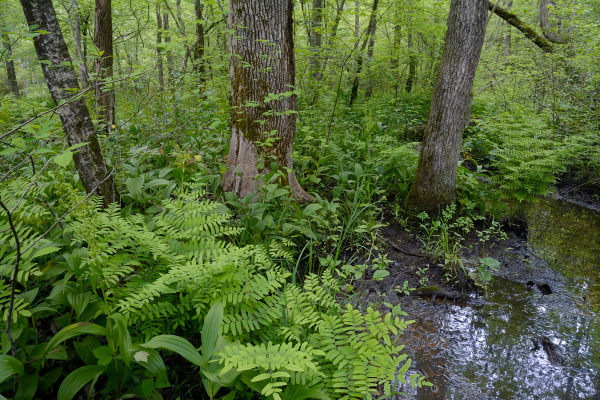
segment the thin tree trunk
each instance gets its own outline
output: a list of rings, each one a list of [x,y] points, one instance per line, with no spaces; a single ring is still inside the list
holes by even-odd
[[[205,36],[203,18],[203,11],[204,7],[203,3],[199,0],[195,0],[194,7],[195,5],[195,12],[197,21],[196,28],[196,41],[194,45],[193,51],[194,65],[194,70],[199,76],[200,82],[204,82],[206,78],[205,75],[204,55],[205,41]]]
[[[336,14],[329,38],[328,45],[327,44],[328,50],[332,48],[335,42],[340,21],[341,21],[342,14],[345,2],[345,0],[341,0],[338,8]],[[329,58],[329,54],[325,54],[323,58],[322,64],[319,73],[318,80],[322,80],[324,75]]]
[[[514,14],[502,8],[496,4],[489,2],[488,9],[522,32],[526,37],[545,52],[549,53],[553,53],[553,46],[548,40],[540,35],[526,24]]]
[[[5,56],[6,60],[5,64],[6,68],[9,87],[10,91],[16,98],[20,98],[20,95],[14,62],[11,58],[12,54],[12,48],[10,42],[9,37],[7,33],[3,32],[1,35],[2,42],[6,52]]]
[[[162,19],[161,15],[160,4],[157,3],[156,8],[157,30],[157,59],[158,79],[159,85],[161,92],[164,88],[163,65],[162,56],[162,47],[161,49],[162,41],[162,29],[163,31],[162,23]]]
[[[77,52],[79,64],[78,67],[81,86],[85,87],[89,86],[86,68],[84,62],[83,51],[82,47],[81,34],[80,20],[77,5],[77,0],[72,0],[71,5],[67,6],[64,0],[60,0],[67,14],[67,18],[72,36],[74,40]]]
[[[551,6],[555,9],[558,5],[555,0],[539,0],[539,11],[540,25],[544,35],[550,42],[558,44],[568,44],[570,40],[570,32],[561,25],[563,25],[562,21],[552,16],[549,7]]]
[[[48,87],[55,103],[66,102],[58,111],[68,142],[70,146],[82,143],[89,144],[79,148],[73,157],[81,181],[87,193],[94,193],[102,197],[105,207],[118,200],[113,178],[108,172],[89,112],[86,106],[84,97],[69,101],[73,95],[69,89],[78,88],[77,76],[73,68],[65,40],[61,32],[54,8],[51,0],[20,0],[28,26],[35,25],[40,29],[49,32],[36,36],[33,41],[37,55],[41,63],[42,70]]]
[[[358,90],[360,82],[360,73],[362,72],[363,60],[363,54],[372,36],[375,32],[377,19],[377,9],[379,0],[374,0],[371,14],[366,34],[367,34],[359,52],[357,62],[357,66],[355,76],[353,82],[349,104],[349,106],[352,106],[356,100],[358,95]]]
[[[357,40],[360,36],[360,1],[357,0],[355,3],[355,22],[354,31],[355,37]]]
[[[423,145],[415,178],[407,199],[408,208],[415,211],[424,211],[435,214],[455,201],[457,170],[462,139],[462,133],[467,121],[466,117],[472,101],[472,88],[484,40],[487,21],[487,0],[451,0],[443,53],[438,75],[434,89]]]
[[[258,188],[260,176],[271,172],[273,162],[282,174],[280,184],[289,185],[292,195],[298,199],[312,199],[301,187],[293,170],[292,151],[296,127],[296,95],[290,93],[295,84],[295,70],[293,28],[293,0],[230,0],[229,28],[235,32],[230,37],[230,58],[232,109],[232,135],[228,160],[229,168],[223,179],[223,189],[245,196]],[[275,94],[277,98],[265,101],[269,94]]]
[[[409,70],[407,79],[405,89],[407,93],[411,93],[416,76],[417,62],[417,57],[413,48],[414,46],[413,42],[412,13],[412,9],[410,7],[407,13],[408,17],[407,38],[407,45],[409,56]],[[412,6],[412,1],[410,4],[412,8]]]
[[[322,32],[323,10],[323,0],[313,0],[311,28],[311,58],[310,62],[311,74],[313,80],[317,80],[320,76],[319,69],[321,64],[320,61],[320,56],[322,44]]]
[[[94,44],[98,50],[103,53],[95,61],[96,80],[99,84],[96,89],[96,107],[101,119],[107,130],[111,128],[115,123],[115,94],[112,86],[107,87],[102,83],[113,78],[113,63],[114,59],[112,34],[113,30],[112,19],[111,0],[95,0],[95,19]]]
[[[185,23],[182,17],[181,10],[181,0],[176,0],[177,18],[179,21],[179,25],[180,33],[185,44],[186,51],[184,55],[184,58],[182,64],[182,69],[185,70],[187,66],[187,62],[189,55],[189,49],[185,27]]]
[[[169,25],[169,17],[167,12],[163,12],[163,22],[164,34],[165,36],[164,41],[166,45],[166,51],[167,65],[168,73],[170,78],[172,77],[174,64],[172,50],[169,45],[171,38],[169,30],[170,26]]]
[[[394,92],[397,94],[399,90],[399,75],[398,77],[399,72],[398,70],[400,65],[401,45],[401,38],[402,40],[401,31],[401,25],[399,20],[394,27],[394,43],[393,52],[394,52],[391,63],[392,71],[394,78]]]
[[[370,37],[369,42],[367,53],[367,80],[368,78],[367,86],[365,92],[365,98],[370,98],[372,94],[373,88],[373,78],[371,74],[371,65],[373,61],[375,38],[377,23],[374,24],[373,30]]]

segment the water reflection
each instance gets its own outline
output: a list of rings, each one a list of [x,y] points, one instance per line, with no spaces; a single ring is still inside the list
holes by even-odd
[[[503,277],[495,278],[488,290],[486,300],[492,304],[476,308],[440,301],[433,304],[427,299],[407,298],[402,299],[403,307],[417,322],[406,331],[404,339],[419,371],[426,374],[437,387],[437,392],[428,388],[417,391],[399,387],[418,399],[591,399],[600,387],[600,343],[599,319],[600,303],[600,215],[573,205],[545,201],[527,210],[529,229],[529,250],[505,248],[502,255]],[[552,365],[542,346],[536,347],[534,341],[544,336],[550,339],[564,359],[563,365]],[[535,286],[529,290],[525,283],[531,279],[537,282],[549,283],[553,291],[552,295],[544,295]]]

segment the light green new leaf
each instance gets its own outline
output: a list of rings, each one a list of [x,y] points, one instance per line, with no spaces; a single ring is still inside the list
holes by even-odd
[[[89,382],[96,379],[105,371],[106,367],[95,365],[90,365],[88,366],[80,367],[68,375],[63,381],[58,391],[57,400],[71,400],[77,393],[81,389]]]
[[[66,151],[54,157],[54,161],[60,166],[64,168],[68,166],[68,164],[72,161],[73,157],[73,153],[70,151]]]
[[[384,270],[378,270],[374,273],[373,278],[374,280],[378,281],[383,279],[389,275],[389,272]]]
[[[38,257],[43,256],[48,254],[53,253],[60,250],[60,248],[56,247],[47,247],[37,251],[31,258],[30,260],[34,259]]]
[[[153,338],[148,342],[140,345],[141,347],[154,349],[158,348],[162,348],[179,354],[186,359],[196,365],[207,368],[207,366],[199,353],[191,343],[185,339],[174,335],[160,335]]]
[[[20,374],[24,373],[24,368],[22,363],[14,357],[6,355],[0,355],[0,382],[2,382],[10,377],[15,374]]]
[[[296,400],[313,399],[330,400],[330,398],[325,394],[317,390],[304,388],[301,386],[296,384],[288,385],[282,396],[282,400]]]

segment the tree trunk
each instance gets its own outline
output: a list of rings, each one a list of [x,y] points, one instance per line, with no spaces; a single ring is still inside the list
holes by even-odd
[[[402,40],[401,31],[401,26],[400,21],[396,21],[398,22],[394,25],[394,35],[393,50],[393,54],[391,62],[392,73],[394,78],[394,91],[397,96],[399,89],[399,72],[398,70],[400,65],[401,45],[401,38]]]
[[[553,53],[553,46],[547,39],[541,36],[534,30],[527,25],[514,14],[502,8],[496,4],[489,2],[488,9],[493,12],[508,23],[516,28],[520,31],[537,46],[545,52],[549,53]]]
[[[230,58],[232,113],[232,135],[228,160],[229,168],[223,179],[223,186],[226,191],[232,191],[243,197],[260,187],[259,176],[273,171],[271,166],[274,161],[282,175],[280,184],[289,185],[292,195],[298,199],[307,200],[312,198],[301,188],[293,170],[292,150],[296,126],[296,95],[290,93],[295,84],[295,69],[293,31],[293,0],[230,0],[229,28],[235,32],[230,37]],[[269,94],[274,94],[278,98],[265,101]]]
[[[407,11],[408,18],[407,35],[407,47],[409,55],[409,71],[406,83],[405,89],[407,93],[411,93],[414,83],[416,77],[417,61],[417,57],[414,51],[413,37],[412,18],[412,7]],[[412,2],[409,4],[412,6]]]
[[[94,193],[103,197],[104,207],[118,200],[113,178],[108,172],[89,112],[86,106],[84,96],[70,102],[69,100],[73,95],[68,89],[78,88],[77,76],[71,62],[67,47],[62,34],[51,0],[20,0],[28,26],[37,25],[39,29],[49,32],[36,36],[33,40],[36,52],[41,64],[45,79],[53,99],[58,104],[63,100],[67,102],[57,110],[70,146],[85,142],[89,144],[79,148],[73,157],[81,181],[87,193]]]
[[[319,69],[320,67],[320,55],[322,44],[322,32],[323,10],[323,0],[313,0],[311,28],[311,58],[310,63],[311,73],[313,80],[318,80],[320,73]]]
[[[570,40],[570,33],[563,25],[563,21],[553,16],[549,9],[549,5],[555,8],[558,6],[556,0],[539,0],[539,11],[540,25],[544,35],[550,42],[558,44],[568,44]]]
[[[375,20],[375,24],[371,33],[368,46],[367,55],[367,80],[368,78],[367,86],[365,92],[365,98],[370,98],[372,94],[373,88],[373,78],[371,74],[371,66],[373,59],[374,53],[375,37],[377,25]]]
[[[7,60],[5,63],[6,68],[9,87],[10,91],[16,98],[20,98],[20,96],[14,63],[15,62],[11,59],[12,53],[12,47],[10,43],[9,37],[7,33],[3,32],[1,35],[1,39],[4,47],[6,51],[5,59]]]
[[[355,22],[354,31],[355,37],[357,40],[360,36],[360,1],[357,0],[355,3]]]
[[[463,132],[466,122],[466,117],[472,101],[472,88],[484,40],[487,20],[488,0],[452,0],[448,20],[444,48],[438,75],[434,89],[423,145],[415,178],[407,199],[408,208],[415,211],[424,211],[435,214],[455,201],[456,177]]]
[[[333,25],[331,31],[328,43],[328,50],[332,48],[335,42],[336,37],[339,24],[341,20],[343,8],[344,8],[345,0],[341,0],[341,1],[337,10]],[[327,52],[323,58],[323,59],[320,71],[319,72],[318,80],[322,79],[325,72],[329,57]]]
[[[164,36],[165,34],[164,40],[166,47],[167,68],[170,79],[172,77],[174,64],[173,60],[173,56],[171,48],[169,46],[170,41],[171,43],[171,38],[169,30],[170,26],[169,25],[169,17],[167,12],[163,12],[163,22]]]
[[[115,123],[115,94],[112,85],[108,88],[102,83],[106,80],[110,80],[113,76],[113,60],[114,60],[112,31],[113,33],[112,19],[111,0],[95,0],[95,19],[94,44],[102,54],[95,61],[96,81],[98,85],[96,88],[96,107],[101,120],[107,130],[111,128]]]
[[[205,36],[203,18],[203,10],[204,6],[200,0],[195,0],[194,7],[195,5],[195,12],[197,21],[196,26],[196,41],[194,45],[193,52],[194,64],[194,71],[199,74],[199,78],[200,82],[204,82],[205,80],[204,49],[205,45]]]
[[[349,106],[353,105],[357,98],[359,85],[360,81],[360,73],[362,72],[363,60],[363,56],[364,51],[372,36],[375,32],[377,19],[377,9],[379,0],[374,0],[373,4],[372,11],[367,29],[366,35],[367,35],[361,47],[358,57],[357,62],[357,66],[355,75],[351,91]]]
[[[77,0],[72,0],[71,5],[68,7],[64,0],[60,0],[66,12],[71,33],[73,37],[77,52],[79,64],[78,67],[80,79],[80,83],[82,87],[87,87],[89,84],[87,76],[87,73],[84,61],[82,45],[80,20],[77,5]]]
[[[157,59],[158,79],[159,85],[161,92],[164,88],[163,65],[162,56],[162,50],[161,46],[162,42],[162,19],[161,14],[160,5],[161,4],[157,3],[156,8],[157,30]]]

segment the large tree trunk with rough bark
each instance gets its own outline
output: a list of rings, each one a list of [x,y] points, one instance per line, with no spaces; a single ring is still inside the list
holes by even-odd
[[[228,160],[229,168],[223,179],[223,188],[244,197],[259,187],[259,176],[271,172],[273,161],[282,173],[281,185],[289,184],[293,197],[305,200],[312,198],[300,186],[293,170],[292,150],[296,127],[296,95],[291,93],[295,84],[295,67],[293,33],[293,0],[230,0],[229,28],[234,31],[230,38],[230,58],[232,113],[232,135]],[[275,94],[274,98],[266,99],[270,94]]]
[[[544,35],[550,42],[558,44],[568,44],[570,40],[571,29],[562,25],[567,22],[560,18],[557,18],[551,10],[556,8],[558,5],[555,0],[539,0],[539,9],[540,25]]]
[[[20,96],[14,63],[15,62],[11,59],[12,53],[12,49],[9,38],[8,34],[4,32],[1,34],[1,38],[6,54],[4,55],[6,60],[5,64],[6,68],[9,87],[11,93],[17,98],[21,97]]]
[[[415,178],[407,199],[408,208],[415,211],[424,211],[435,214],[455,201],[456,177],[462,139],[462,132],[467,122],[466,118],[471,105],[473,84],[485,36],[487,20],[488,0],[451,0],[444,49],[434,90],[423,145]]]
[[[96,88],[96,103],[97,111],[107,131],[115,122],[115,96],[114,89],[101,84],[106,80],[110,80],[113,76],[113,61],[114,57],[113,48],[113,34],[111,0],[95,0],[95,17],[94,44],[101,54],[95,61],[95,65],[96,81],[98,85]]]
[[[194,61],[193,68],[195,72],[199,74],[199,78],[202,83],[205,79],[204,52],[205,40],[205,36],[203,18],[203,12],[204,4],[199,0],[195,0],[194,4],[196,17],[197,21],[196,26],[196,41],[193,48],[193,57]]]
[[[81,181],[86,191],[102,196],[105,206],[117,200],[117,194],[113,178],[107,169],[89,112],[82,96],[74,100],[70,100],[75,95],[69,89],[78,88],[77,76],[73,67],[51,0],[21,0],[22,5],[28,26],[37,25],[39,30],[44,30],[48,32],[37,36],[33,39],[35,49],[41,65],[46,82],[53,99],[56,103],[67,101],[64,105],[57,109],[68,141],[70,146],[88,142],[86,146],[81,147],[74,155],[75,164]]]

